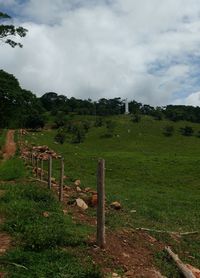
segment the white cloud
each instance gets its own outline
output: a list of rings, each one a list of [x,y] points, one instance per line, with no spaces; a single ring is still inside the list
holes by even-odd
[[[7,46],[2,46],[0,53],[1,67],[17,76],[24,87],[32,90],[40,95],[47,91],[54,91],[71,96],[96,99],[102,97],[126,97],[155,105],[164,104],[176,101],[177,93],[188,90],[187,95],[197,90],[193,86],[193,80],[189,74],[197,70],[195,64],[187,58],[192,55],[199,56],[200,34],[200,20],[199,16],[200,8],[197,0],[178,0],[174,1],[170,0],[163,2],[159,0],[142,0],[138,1],[134,0],[93,1],[69,0],[42,0],[31,0],[20,6],[17,1],[9,0],[8,4],[12,2],[15,9],[23,18],[19,19],[29,31],[28,35],[23,41],[24,49],[11,49]]]
[[[178,104],[177,105],[181,104],[185,105],[200,106],[200,92],[196,92],[189,95],[189,96],[184,99],[179,99],[175,100],[174,104]]]

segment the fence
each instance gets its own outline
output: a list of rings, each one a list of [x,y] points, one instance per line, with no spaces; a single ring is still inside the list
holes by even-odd
[[[97,227],[96,240],[97,244],[100,248],[104,248],[106,244],[105,237],[105,160],[101,158],[98,162],[97,171],[97,197],[98,195],[97,202]],[[46,183],[48,188],[52,190],[52,182],[54,179],[52,176],[53,164],[53,160],[50,154],[47,159],[43,159],[43,158],[39,156],[39,153],[33,152],[28,152],[26,156],[23,157],[27,165],[29,165],[33,168],[33,172],[35,172],[35,176],[36,180],[41,182]],[[63,197],[64,175],[64,157],[59,157],[60,164],[59,171],[60,169],[58,197],[60,202],[63,202]]]

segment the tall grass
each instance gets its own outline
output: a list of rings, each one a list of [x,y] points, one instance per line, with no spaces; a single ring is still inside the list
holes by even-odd
[[[74,278],[85,277],[100,277],[100,273],[94,268],[89,258],[85,258],[83,248],[85,245],[86,236],[92,231],[86,226],[79,225],[74,223],[69,215],[64,215],[60,204],[55,198],[51,191],[38,185],[28,184],[24,185],[20,184],[15,184],[17,185],[2,187],[7,189],[5,195],[0,200],[0,213],[5,216],[5,222],[2,227],[3,230],[11,234],[17,243],[16,247],[10,250],[7,254],[0,258],[0,262],[4,271],[8,272],[8,277],[70,277]],[[15,266],[20,264],[22,267]],[[45,216],[44,212],[48,213]],[[76,246],[77,249],[72,249]]]
[[[0,164],[0,180],[8,181],[20,179],[25,177],[26,176],[26,172],[25,167],[23,162],[20,158],[14,157],[14,158],[4,161]]]

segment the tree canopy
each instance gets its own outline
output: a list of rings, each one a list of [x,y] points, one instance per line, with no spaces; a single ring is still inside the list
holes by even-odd
[[[21,37],[25,37],[28,30],[20,26],[18,27],[13,26],[15,25],[4,24],[0,24],[0,41],[4,43],[8,44],[13,48],[17,46],[21,47],[24,46],[20,43],[13,40],[13,37],[17,37],[15,36]],[[0,12],[0,20],[4,22],[5,24],[8,19],[11,19],[11,17],[5,13]]]

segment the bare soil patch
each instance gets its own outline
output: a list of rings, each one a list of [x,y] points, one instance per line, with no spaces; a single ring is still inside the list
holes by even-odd
[[[12,130],[9,130],[7,133],[6,139],[6,143],[3,149],[3,158],[6,160],[14,156],[14,155],[16,151],[16,143],[14,141],[14,132],[16,131]]]

